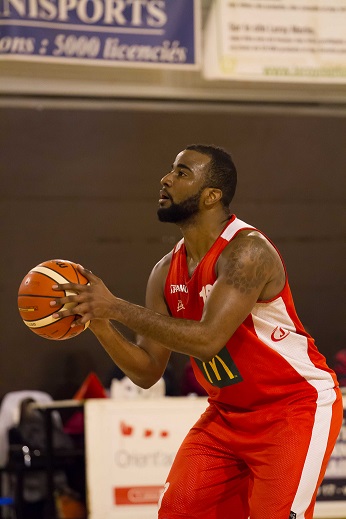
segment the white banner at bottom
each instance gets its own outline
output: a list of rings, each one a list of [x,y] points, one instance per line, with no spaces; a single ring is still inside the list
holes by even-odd
[[[89,519],[156,519],[160,495],[177,450],[188,431],[207,407],[207,399],[203,397],[189,398],[170,397],[150,400],[129,400],[123,401],[90,399],[86,402],[85,409],[86,452]]]

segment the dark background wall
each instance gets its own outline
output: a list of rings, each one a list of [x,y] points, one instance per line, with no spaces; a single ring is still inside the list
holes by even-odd
[[[168,171],[177,153],[188,144],[195,142],[219,144],[231,151],[239,170],[239,186],[233,207],[238,216],[263,230],[279,247],[286,262],[297,308],[301,319],[316,339],[318,346],[332,365],[335,351],[345,347],[345,305],[344,301],[346,114],[323,110],[276,107],[218,105],[109,103],[87,104],[34,102],[25,107],[0,106],[1,183],[0,200],[1,273],[0,284],[1,308],[0,399],[6,392],[21,389],[39,389],[47,391],[55,398],[70,398],[90,371],[95,371],[106,386],[111,376],[112,363],[89,330],[71,340],[55,342],[40,338],[24,326],[17,311],[17,290],[22,279],[30,269],[42,261],[55,258],[69,259],[82,264],[101,277],[113,292],[138,304],[143,304],[146,281],[152,267],[181,236],[174,226],[157,222],[156,213],[160,177]],[[178,382],[185,359],[173,357]]]

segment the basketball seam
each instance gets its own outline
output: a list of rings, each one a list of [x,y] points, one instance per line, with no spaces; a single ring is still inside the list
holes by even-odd
[[[69,283],[70,281],[62,275],[57,272],[49,267],[43,267],[37,266],[30,271],[32,272],[36,272],[46,276],[54,281],[59,284]]]
[[[43,295],[35,293],[31,294],[21,294],[21,293],[17,296],[20,297],[34,297],[45,298],[52,299],[60,297],[57,295]],[[65,292],[65,290],[61,290],[64,292]]]
[[[30,328],[37,329],[45,327],[60,321],[60,320],[64,318],[54,318],[52,317],[53,313],[49,315],[35,320],[24,320],[23,318],[23,322]],[[36,326],[32,326],[33,323],[36,323]]]
[[[77,283],[80,284],[80,280],[81,281],[79,277],[79,273],[77,269],[74,264],[71,263],[71,266],[75,272],[77,279]]]

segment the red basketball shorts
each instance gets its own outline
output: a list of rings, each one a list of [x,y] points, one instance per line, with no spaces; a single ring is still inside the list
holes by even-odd
[[[323,478],[327,464],[340,430],[343,412],[341,391],[332,389],[320,392],[316,402],[308,401],[290,408],[280,407],[245,413],[227,413],[210,405],[186,437],[178,452],[169,474],[159,505],[158,519],[312,519],[317,490]]]

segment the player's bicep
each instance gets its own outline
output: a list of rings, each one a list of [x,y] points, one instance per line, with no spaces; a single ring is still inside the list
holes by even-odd
[[[247,237],[233,242],[221,258],[218,265],[218,277],[206,301],[203,312],[202,321],[211,327],[213,333],[217,333],[221,343],[226,343],[240,325],[248,316],[272,274],[273,262],[272,254],[263,241],[257,238]]]

